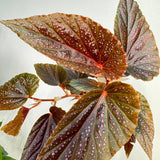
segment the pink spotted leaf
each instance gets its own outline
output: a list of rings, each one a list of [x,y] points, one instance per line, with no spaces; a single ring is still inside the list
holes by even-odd
[[[33,126],[26,143],[22,154],[21,160],[35,160],[49,137],[55,128],[56,126],[62,118],[66,112],[61,109],[62,108],[58,108],[54,106],[50,108],[50,113],[44,115],[39,118]]]
[[[39,80],[35,75],[27,73],[23,73],[16,76],[9,81],[4,84],[5,85],[0,86],[0,110],[10,110],[21,107],[26,101],[27,101],[28,97],[32,96],[35,92],[39,85]]]
[[[138,119],[138,125],[135,130],[134,135],[150,159],[151,160],[152,160],[152,151],[153,145],[154,131],[154,127],[152,114],[149,104],[146,99],[142,94],[138,92],[140,100],[141,111],[140,111]]]
[[[66,159],[70,160],[76,158],[77,160],[84,159],[95,159],[102,160],[104,159],[109,160],[124,144],[128,142],[132,135],[137,125],[138,118],[138,114],[140,110],[139,99],[137,94],[133,88],[129,85],[124,83],[119,82],[115,82],[109,84],[104,90],[100,89],[93,90],[86,93],[70,110],[63,118],[58,125],[51,135],[41,152],[37,158],[37,160],[42,160],[47,159],[58,160],[56,159],[62,160]]]
[[[152,31],[149,28],[149,26],[138,5],[136,1],[132,0],[120,0],[120,2],[117,10],[117,14],[115,20],[115,24],[114,29],[115,35],[120,41],[123,46],[124,51],[127,53],[127,65],[128,65],[126,69],[127,70],[126,75],[131,75],[136,78],[148,81],[148,80],[152,80],[155,75],[156,77],[159,73],[159,69],[160,63],[158,50],[155,41]]]
[[[111,32],[89,18],[77,15],[69,14],[57,13],[53,13],[55,14],[36,16],[22,19],[6,20],[0,22],[8,27],[14,32],[23,40],[37,50],[61,64],[62,64],[72,69],[85,73],[87,73],[98,76],[104,76],[108,80],[118,79],[122,76],[125,71],[126,67],[126,55],[122,48],[120,43]]]

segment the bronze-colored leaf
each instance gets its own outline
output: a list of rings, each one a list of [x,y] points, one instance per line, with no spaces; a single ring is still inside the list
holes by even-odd
[[[132,135],[130,140],[124,145],[125,152],[127,157],[128,158],[133,148],[133,143],[137,142],[136,141],[135,137],[136,136]]]
[[[39,80],[35,75],[27,73],[23,73],[16,76],[9,81],[7,82],[2,86],[0,86],[0,110],[10,110],[21,107],[26,101],[28,97],[32,96],[35,92],[38,87],[39,83]]]
[[[4,125],[1,129],[3,131],[7,134],[9,135],[16,136],[18,135],[21,127],[29,111],[29,109],[24,107],[20,108],[17,115],[14,119],[15,120],[10,121],[8,124]]]
[[[60,108],[54,106],[50,108],[50,115],[49,113],[42,116],[38,119],[32,128],[31,132],[30,133],[24,148],[22,155],[21,160],[36,160],[37,156],[40,152],[46,142],[53,131],[60,120],[61,120],[65,113],[65,111]]]
[[[138,92],[140,100],[141,111],[140,111],[138,119],[138,125],[135,130],[134,134],[136,138],[146,153],[150,159],[151,160],[152,160],[152,153],[153,143],[152,143],[154,136],[154,127],[152,113],[148,103],[146,99],[142,94]]]
[[[0,21],[3,24],[10,28],[14,32],[23,40],[40,52],[46,55],[59,63],[64,65],[72,69],[82,72],[92,74],[98,76],[103,76],[109,80],[118,79],[122,76],[125,71],[126,67],[126,55],[122,48],[120,43],[114,36],[111,32],[89,18],[77,15],[69,14],[57,13],[52,14],[48,15],[35,16],[23,19],[8,20]]]
[[[132,0],[120,0],[120,2],[117,10],[117,14],[115,20],[115,27],[114,25],[115,36],[120,40],[124,50],[127,54],[127,65],[128,65],[126,69],[127,70],[126,75],[130,75],[129,74],[138,79],[147,80],[152,80],[155,75],[156,77],[159,73],[159,69],[160,63],[159,54],[152,31],[149,28],[149,26],[138,5],[136,1]]]
[[[47,159],[58,160],[56,159],[63,160],[67,159],[69,160],[74,159],[78,160],[83,159],[87,160],[91,159],[98,160],[109,160],[124,144],[128,142],[132,135],[137,125],[138,119],[138,114],[140,110],[139,99],[138,95],[133,88],[129,85],[124,83],[119,82],[115,82],[108,85],[105,90],[98,89],[88,92],[78,101],[64,117],[59,123],[48,140],[41,152],[37,158],[37,160],[42,160]]]
[[[37,73],[38,75],[41,79],[42,80],[46,83],[50,85],[56,86],[59,85],[63,84],[63,83],[67,78],[67,73],[65,69],[62,66],[58,65],[48,64],[44,64],[40,63],[42,64],[36,64],[34,65]]]

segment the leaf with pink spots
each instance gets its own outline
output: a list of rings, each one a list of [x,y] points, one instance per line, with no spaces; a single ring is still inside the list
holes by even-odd
[[[158,50],[155,41],[155,39],[152,32],[149,28],[149,26],[144,17],[137,3],[133,0],[120,0],[120,2],[117,10],[117,14],[115,20],[115,25],[114,27],[115,35],[121,42],[123,46],[124,51],[127,53],[127,62],[126,75],[131,75],[136,78],[148,81],[148,80],[152,80],[155,75],[156,77],[159,73],[159,69],[160,63]]]
[[[65,111],[60,108],[54,106],[50,108],[50,113],[44,115],[39,118],[33,126],[26,143],[22,154],[21,160],[35,160],[49,137],[57,125],[64,115],[65,113]]]
[[[4,84],[5,85],[0,86],[0,110],[10,110],[15,109],[20,107],[26,102],[28,98],[34,94],[39,85],[39,80],[35,75],[27,73],[23,73],[16,76],[9,81]]]
[[[146,153],[150,159],[151,160],[152,160],[152,151],[153,145],[154,131],[154,127],[152,113],[148,103],[146,99],[142,94],[138,92],[140,100],[141,111],[140,111],[138,119],[138,125],[135,130],[134,135]]]
[[[104,76],[108,80],[118,79],[122,76],[126,69],[126,55],[122,48],[122,46],[120,43],[111,32],[89,18],[77,15],[69,14],[57,13],[52,14],[48,15],[35,16],[23,19],[5,20],[0,22],[10,28],[14,32],[23,40],[37,50],[61,64],[62,64],[72,69],[85,73],[87,73],[98,76]]]
[[[77,102],[63,118],[55,129],[37,158],[37,160],[43,160],[47,159],[58,160],[70,160],[76,158],[76,160],[84,159],[88,159],[109,160],[124,144],[128,142],[132,135],[137,125],[139,110],[140,112],[139,98],[135,90],[129,85],[124,83],[119,82],[115,82],[108,85],[105,90],[97,89],[88,92]]]

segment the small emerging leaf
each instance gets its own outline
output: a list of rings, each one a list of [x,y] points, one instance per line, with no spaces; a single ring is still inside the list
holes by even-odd
[[[104,88],[105,84],[104,83],[100,83],[92,79],[84,78],[80,78],[82,79],[74,79],[70,81],[69,85],[76,89],[77,90],[81,92],[86,92],[90,91],[94,89],[99,89]]]
[[[128,158],[133,148],[133,143],[137,142],[136,141],[135,137],[136,136],[132,135],[130,140],[124,145],[125,152],[127,157]]]
[[[15,120],[10,121],[8,124],[4,125],[1,129],[3,131],[7,134],[9,135],[16,136],[18,135],[21,127],[29,111],[29,109],[24,107],[20,108],[17,115],[14,119]]]
[[[0,110],[11,110],[17,108],[18,108],[23,105],[26,101],[28,97],[32,96],[38,87],[39,81],[37,77],[35,75],[27,73],[23,73],[16,76],[2,86],[0,86]]]
[[[13,32],[17,33],[20,38],[37,50],[42,53],[51,58],[57,62],[66,66],[70,68],[84,73],[88,73],[97,76],[103,76],[109,80],[118,79],[122,76],[125,71],[126,67],[126,55],[122,48],[120,43],[111,32],[89,18],[77,15],[69,14],[57,13],[52,14],[48,15],[35,16],[23,19],[5,20],[0,22],[10,28]]]
[[[151,160],[152,158],[152,153],[153,143],[152,143],[154,136],[154,126],[153,122],[152,113],[148,103],[146,99],[142,94],[138,92],[140,100],[141,111],[140,111],[138,119],[138,125],[135,130],[134,134],[136,138],[146,153],[150,159]]]
[[[73,160],[76,156],[76,160],[84,159],[87,160],[109,160],[124,144],[128,142],[134,131],[137,125],[138,118],[138,114],[140,110],[139,99],[137,94],[133,88],[129,85],[124,83],[118,82],[110,83],[105,90],[99,89],[93,90],[85,94],[71,109],[64,117],[60,122],[48,140],[41,152],[37,158],[37,160],[51,159],[55,160],[59,159],[60,160]]]
[[[60,85],[64,83],[63,82],[67,79],[67,73],[65,69],[61,66],[60,65],[46,64],[36,64],[34,65],[37,73],[40,78],[46,83],[50,85],[56,86],[60,84]]]
[[[149,28],[149,26],[144,17],[136,1],[132,0],[120,0],[120,2],[117,10],[117,14],[115,20],[115,27],[114,25],[115,36],[120,40],[124,50],[127,54],[127,66],[128,64],[126,75],[130,74],[134,77],[138,79],[147,80],[147,81],[153,79],[153,77],[158,75],[159,73],[159,69],[160,63],[158,50],[155,41],[152,31]]]
[[[50,115],[49,113],[42,116],[38,119],[32,128],[32,129],[30,133],[24,148],[22,155],[21,160],[35,160],[49,137],[53,131],[60,120],[61,120],[65,113],[63,110],[54,106],[50,108]]]

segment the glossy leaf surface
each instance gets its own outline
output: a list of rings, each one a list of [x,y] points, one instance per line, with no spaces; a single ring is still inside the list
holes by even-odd
[[[60,120],[61,120],[65,113],[63,110],[54,106],[50,108],[51,113],[49,115],[49,113],[42,116],[38,119],[32,128],[31,132],[30,133],[24,148],[23,153],[21,159],[22,160],[35,160],[49,137],[53,131]]]
[[[138,125],[135,130],[134,134],[136,138],[146,153],[150,159],[151,160],[152,158],[152,153],[153,143],[152,143],[154,136],[154,128],[153,119],[152,115],[151,110],[148,103],[146,99],[142,94],[138,93],[140,98],[141,111],[140,111],[138,119]]]
[[[61,66],[60,65],[46,64],[36,64],[35,65],[34,64],[36,71],[38,75],[41,79],[42,80],[46,83],[50,85],[56,86],[60,84],[60,85],[64,83],[63,82],[67,79],[67,73],[65,69]]]
[[[7,82],[2,86],[0,86],[0,110],[11,110],[19,107],[23,105],[26,101],[28,97],[32,96],[38,87],[39,81],[37,77],[35,75],[27,73],[23,73],[16,76],[9,81]]]
[[[129,74],[138,79],[147,80],[151,80],[155,75],[156,77],[159,73],[159,69],[160,63],[158,50],[155,41],[152,31],[149,28],[149,26],[145,19],[145,18],[142,14],[141,10],[139,8],[138,3],[133,0],[120,0],[120,2],[117,10],[117,14],[115,20],[115,25],[114,27],[115,35],[121,42],[123,46],[124,51],[127,53],[127,66],[128,64],[126,76],[128,74]]]
[[[10,121],[8,124],[4,125],[1,129],[3,131],[7,134],[9,135],[16,136],[18,135],[21,127],[29,111],[29,109],[24,107],[23,107],[19,109],[18,113],[14,119],[15,120]]]
[[[128,158],[133,148],[133,144],[137,141],[136,140],[134,135],[132,135],[130,140],[124,145],[125,152],[127,157]]]
[[[69,14],[58,13],[54,13],[49,15],[35,16],[23,19],[17,19],[13,20],[1,21],[1,23],[7,26],[13,31],[18,34],[19,37],[40,52],[46,55],[59,63],[64,65],[70,68],[78,71],[95,75],[99,76],[103,76],[109,80],[117,79],[121,77],[125,71],[126,67],[126,55],[122,48],[121,44],[119,42],[109,30],[103,28],[102,26],[90,19],[82,16]]]
[[[84,78],[80,78],[82,79],[75,79],[71,80],[69,84],[71,85],[69,86],[71,86],[77,90],[82,92],[86,92],[90,91],[94,89],[101,89],[105,87],[105,84],[104,83],[100,83],[92,79]]]
[[[38,156],[37,160],[51,159],[54,160],[62,160],[66,159],[70,160],[76,158],[76,160],[84,159],[88,159],[109,160],[130,138],[134,131],[137,125],[138,118],[138,114],[140,109],[139,103],[139,99],[136,92],[130,85],[119,82],[115,82],[108,85],[104,91],[100,89],[95,90],[88,92],[78,101],[64,117],[60,122],[48,140],[39,156]]]

